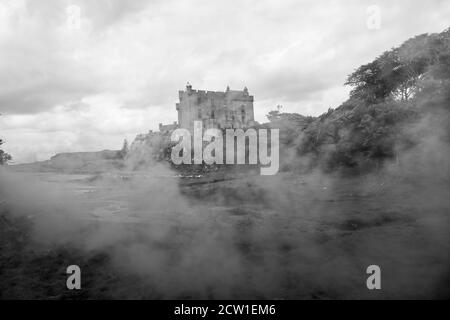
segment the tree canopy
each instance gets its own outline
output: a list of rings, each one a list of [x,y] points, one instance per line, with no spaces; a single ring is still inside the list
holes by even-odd
[[[271,126],[280,128],[280,151],[287,155],[286,162],[281,167],[293,168],[306,164],[331,169],[337,167],[378,167],[383,160],[398,159],[398,154],[412,147],[418,142],[417,135],[426,135],[426,128],[420,129],[412,136],[406,128],[416,127],[417,122],[431,115],[434,119],[433,126],[439,127],[450,140],[450,28],[439,34],[424,34],[411,38],[398,47],[385,52],[374,60],[358,68],[348,76],[346,84],[353,87],[348,100],[335,109],[331,108],[317,118],[308,118],[297,114],[280,112],[281,106],[267,115]],[[299,161],[303,157],[312,161]]]
[[[352,86],[351,97],[360,99],[369,103],[373,103],[383,101],[388,98],[393,98],[394,100],[407,101],[411,98],[421,89],[420,80],[428,76],[437,77],[448,77],[450,69],[450,29],[438,34],[423,34],[412,38],[406,41],[400,46],[385,52],[373,61],[358,68],[353,73],[349,75],[345,84]]]

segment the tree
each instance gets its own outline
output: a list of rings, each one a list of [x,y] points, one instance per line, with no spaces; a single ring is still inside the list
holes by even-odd
[[[3,165],[9,163],[7,162],[12,160],[12,157],[7,153],[0,149],[0,165]],[[0,139],[0,145],[2,145],[4,143],[3,140]]]
[[[353,73],[349,75],[345,84],[352,86],[351,96],[369,103],[378,103],[383,101],[390,97],[398,101],[408,101],[413,97],[421,90],[421,80],[427,76],[437,77],[438,73],[441,78],[446,76],[450,71],[449,63],[450,59],[449,51],[450,47],[450,31],[446,30],[440,34],[424,34],[411,38],[398,47],[385,52],[373,61],[358,68]]]
[[[0,165],[3,165],[9,163],[7,162],[12,160],[12,157],[7,153],[0,149]],[[0,146],[4,143],[2,139],[0,139]]]
[[[389,93],[388,85],[382,75],[381,67],[378,60],[372,62],[364,65],[360,67],[356,70],[350,75],[349,75],[345,84],[354,87],[350,93],[351,97],[353,97],[372,103],[383,99],[387,97]]]
[[[129,145],[127,139],[124,139],[122,149],[120,151],[121,156],[124,157],[126,156],[129,151]]]

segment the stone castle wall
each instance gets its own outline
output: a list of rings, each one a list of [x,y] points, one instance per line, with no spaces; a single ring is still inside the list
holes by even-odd
[[[233,90],[228,89],[224,92],[213,91],[195,90],[188,84],[185,91],[179,91],[179,103],[175,104],[178,112],[178,127],[188,129],[192,131],[194,125],[194,121],[203,121],[203,128],[217,128],[221,129],[228,128],[245,128],[254,125],[253,96],[249,95],[246,87],[243,91]]]

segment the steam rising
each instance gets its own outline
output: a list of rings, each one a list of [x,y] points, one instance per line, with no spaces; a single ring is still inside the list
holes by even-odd
[[[449,234],[448,161],[450,154],[448,146],[434,130],[430,135],[420,137],[421,141],[413,150],[400,155],[399,164],[391,163],[375,174],[351,178],[317,172],[301,175],[281,173],[273,177],[247,176],[211,183],[204,183],[178,178],[175,172],[160,163],[155,163],[143,172],[117,172],[88,177],[46,174],[0,173],[0,194],[11,214],[29,218],[33,224],[33,238],[42,248],[60,246],[88,252],[106,252],[111,258],[112,268],[122,275],[137,277],[143,286],[139,295],[143,298],[357,298],[441,297],[449,293],[443,287],[449,275]],[[378,263],[383,271],[383,293],[369,292],[365,286],[365,267]],[[427,117],[409,132],[423,132],[434,120]],[[118,297],[130,295],[133,288],[121,292]]]

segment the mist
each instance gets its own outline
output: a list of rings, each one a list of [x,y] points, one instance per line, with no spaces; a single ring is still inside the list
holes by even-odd
[[[415,147],[400,154],[396,161],[387,162],[378,171],[359,176],[348,176],[337,173],[325,173],[317,169],[302,175],[282,172],[274,176],[237,175],[218,181],[184,178],[163,162],[155,162],[140,171],[126,170],[89,175],[57,175],[45,173],[23,173],[2,169],[0,173],[0,187],[1,207],[14,217],[24,219],[31,227],[30,236],[34,250],[41,253],[58,248],[88,256],[103,253],[107,259],[92,277],[121,290],[108,293],[111,298],[159,298],[227,299],[257,298],[268,299],[399,298],[448,297],[449,261],[449,218],[450,200],[448,196],[450,150],[433,117],[424,117],[412,128],[408,128],[408,134],[420,137]],[[366,267],[373,264],[380,265],[383,271],[383,292],[368,291],[365,285]],[[113,277],[104,279],[104,274],[113,273]]]

